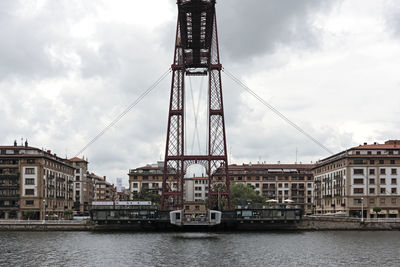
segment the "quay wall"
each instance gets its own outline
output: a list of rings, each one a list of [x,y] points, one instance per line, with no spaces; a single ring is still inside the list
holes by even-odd
[[[190,227],[179,227],[171,225],[167,222],[163,223],[137,223],[129,225],[116,223],[99,225],[89,221],[77,222],[47,222],[43,224],[41,221],[0,221],[0,231],[105,231],[109,230],[130,231],[190,231],[194,230],[201,231],[264,231],[284,230],[315,231],[319,231],[340,230],[338,231],[351,230],[357,231],[364,230],[368,231],[385,230],[400,230],[400,220],[386,221],[366,221],[362,223],[360,219],[352,218],[335,218],[313,217],[304,217],[301,221],[288,224],[280,224],[260,223],[251,221],[247,222],[226,223],[213,227],[200,227],[196,228]]]
[[[89,222],[67,223],[69,222],[54,222],[56,223],[48,222],[44,223],[37,221],[33,222],[31,221],[17,221],[19,222],[11,221],[0,221],[0,231],[88,231],[93,230],[93,224]]]
[[[400,230],[400,220],[376,221],[366,221],[362,222],[359,218],[332,218],[320,217],[305,217],[298,223],[297,228],[299,230],[361,230]]]

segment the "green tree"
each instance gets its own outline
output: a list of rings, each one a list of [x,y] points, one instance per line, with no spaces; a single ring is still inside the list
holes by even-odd
[[[231,184],[230,188],[231,196],[231,200],[232,206],[237,206],[241,204],[242,200],[249,202],[254,205],[262,205],[266,203],[267,198],[264,197],[258,194],[251,185],[240,184],[238,183],[236,184]]]
[[[133,200],[140,201],[151,201],[154,203],[159,204],[160,202],[161,196],[156,192],[152,191],[148,189],[142,189],[139,193],[133,196]]]
[[[378,217],[378,213],[381,212],[382,209],[379,207],[373,207],[373,211],[376,213],[376,217]]]

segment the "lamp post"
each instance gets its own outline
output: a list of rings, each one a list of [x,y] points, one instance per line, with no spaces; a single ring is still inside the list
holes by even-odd
[[[362,206],[361,213],[361,221],[363,224],[364,220],[363,212],[364,208],[364,199],[362,196],[361,201],[361,208]]]
[[[43,218],[42,222],[44,225],[45,221],[45,215],[46,217],[45,209],[46,201],[47,200],[43,199],[43,216],[42,220]]]

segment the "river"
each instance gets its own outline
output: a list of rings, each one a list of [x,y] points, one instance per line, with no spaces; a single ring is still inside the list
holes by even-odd
[[[391,232],[381,231],[372,232],[354,231],[322,231],[320,232],[278,232],[222,233],[108,233],[86,232],[0,232],[0,266],[106,266],[110,267],[121,266],[400,266],[400,232],[396,231]]]

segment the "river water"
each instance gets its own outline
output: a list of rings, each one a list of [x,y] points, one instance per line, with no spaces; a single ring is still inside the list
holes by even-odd
[[[323,231],[321,232],[279,232],[235,233],[106,233],[84,232],[0,232],[0,266],[106,266],[110,267],[119,266],[400,266],[400,232],[381,232]]]

